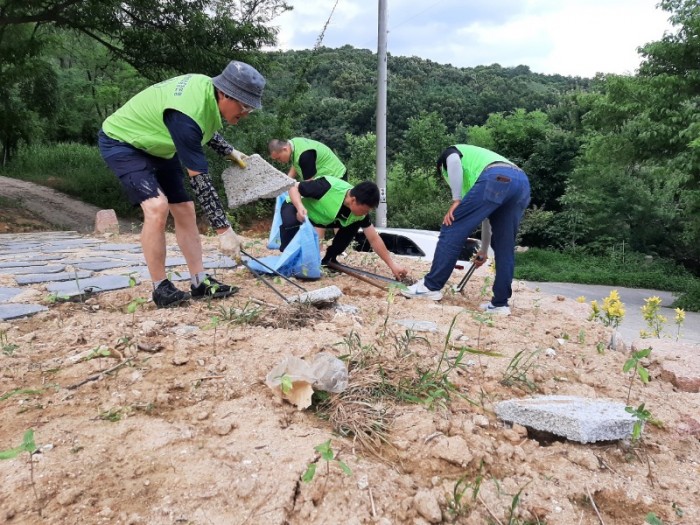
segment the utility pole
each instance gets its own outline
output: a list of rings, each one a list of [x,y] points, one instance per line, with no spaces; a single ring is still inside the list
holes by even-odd
[[[377,209],[376,216],[377,227],[387,227],[386,178],[386,130],[387,108],[387,11],[386,0],[378,0],[378,88],[376,114],[376,182],[380,192],[380,203]]]

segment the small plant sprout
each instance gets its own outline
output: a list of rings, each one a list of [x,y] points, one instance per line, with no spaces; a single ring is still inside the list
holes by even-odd
[[[649,371],[639,362],[650,355],[652,348],[647,348],[641,350],[632,352],[631,357],[624,363],[623,370],[624,373],[629,373],[631,370],[630,381],[626,404],[629,404],[630,395],[632,386],[635,376],[639,376],[640,380],[645,384],[649,382]]]
[[[473,482],[466,482],[466,475],[458,479],[453,488],[452,493],[447,495],[447,510],[453,517],[468,516],[477,500],[483,478],[480,473]],[[469,500],[466,496],[469,491]]]
[[[586,334],[585,330],[581,328],[578,333],[578,337],[577,340],[579,344],[585,344]]]
[[[633,415],[636,419],[633,427],[632,438],[632,442],[634,443],[638,442],[642,435],[645,422],[653,420],[651,412],[645,408],[645,404],[643,403],[636,408],[629,406],[625,407],[625,411]]]
[[[645,299],[645,304],[641,307],[642,315],[647,324],[649,331],[642,330],[640,333],[641,337],[653,337],[660,338],[663,327],[667,320],[667,318],[659,313],[661,306],[661,299],[657,296],[653,296]]]
[[[482,284],[480,288],[480,299],[483,299],[487,297],[490,292],[492,281],[491,277],[487,275],[484,279]]]
[[[14,459],[25,451],[29,456],[30,483],[32,487],[35,499],[39,504],[39,498],[34,481],[33,474],[33,454],[37,451],[37,447],[35,443],[33,429],[28,429],[24,434],[22,443],[16,447],[4,450],[0,450],[0,460]],[[41,517],[41,507],[39,505],[38,512]]]
[[[526,390],[533,391],[537,388],[534,382],[528,378],[528,374],[535,366],[536,359],[541,350],[537,349],[526,355],[524,350],[517,352],[511,360],[505,371],[501,380],[501,384],[505,386],[518,386]]]
[[[674,323],[675,323],[677,328],[676,333],[676,340],[678,340],[680,336],[682,326],[685,320],[685,311],[680,308],[676,308],[675,311]]]
[[[8,341],[7,332],[6,330],[0,330],[0,348],[2,349],[2,353],[7,356],[12,356],[15,350],[19,347],[17,344],[11,343]]]
[[[576,298],[576,301],[579,303],[585,303],[586,301],[586,297],[584,296],[580,296]]]
[[[203,327],[206,329],[214,329],[213,346],[214,355],[216,355],[217,348],[217,329],[220,323],[220,317],[215,315],[210,317],[210,322]]]
[[[591,314],[588,319],[595,320],[600,320],[604,325],[612,328],[612,336],[608,348],[616,348],[616,339],[617,329],[624,318],[625,312],[624,304],[621,301],[617,290],[612,290],[609,295],[603,299],[602,305],[599,305],[597,301],[591,301]]]
[[[347,475],[352,475],[352,472],[348,465],[338,458],[331,447],[331,441],[330,439],[325,442],[314,447],[314,449],[321,457],[316,459],[307,466],[307,469],[302,476],[302,481],[307,483],[313,481],[316,471],[318,459],[323,459],[326,463],[326,474],[328,478],[330,471],[330,464],[334,463]]]

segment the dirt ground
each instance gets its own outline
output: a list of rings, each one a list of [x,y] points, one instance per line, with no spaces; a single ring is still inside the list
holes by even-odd
[[[627,354],[598,348],[611,337],[607,329],[588,320],[589,306],[514,284],[513,316],[488,318],[477,313],[478,304],[488,297],[488,269],[477,271],[462,295],[449,294],[440,302],[409,300],[337,273],[302,285],[311,290],[334,284],[343,290],[342,311],[287,305],[242,268],[218,272],[217,278],[241,288],[233,298],[160,311],[149,301],[129,312],[129,305],[151,296],[149,281],[128,290],[102,293],[81,302],[50,304],[48,312],[0,325],[0,451],[20,445],[25,431],[33,429],[38,452],[1,462],[0,522],[12,524],[414,524],[437,523],[488,524],[642,524],[651,511],[664,523],[700,523],[700,395],[680,392],[661,379],[653,359],[644,362],[652,373],[649,384],[633,381],[628,405],[644,404],[659,423],[646,425],[640,443],[609,442],[584,445],[555,439],[502,423],[492,411],[496,401],[536,394],[567,394],[626,402],[631,378],[622,371]],[[300,411],[266,386],[265,375],[287,355],[309,360],[323,350],[349,362],[349,387],[343,394],[317,395],[313,406]],[[345,263],[388,275],[373,254],[349,253]],[[428,321],[436,324],[436,332],[413,332],[397,321]],[[262,239],[247,231],[248,252],[266,256]],[[315,448],[329,440],[335,458],[327,462]],[[405,262],[417,279],[428,269],[425,262]],[[301,481],[312,463],[318,467],[312,481]],[[288,283],[276,284],[284,294],[297,293]],[[132,233],[109,242],[138,242]],[[8,277],[0,286],[15,286]]]

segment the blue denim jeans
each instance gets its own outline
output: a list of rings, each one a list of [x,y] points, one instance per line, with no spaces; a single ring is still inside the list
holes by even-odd
[[[488,218],[491,224],[492,232],[491,244],[495,257],[496,273],[493,289],[493,297],[491,301],[494,306],[507,306],[512,293],[511,285],[514,273],[515,261],[515,241],[518,228],[524,212],[530,201],[530,185],[526,173],[515,167],[499,165],[486,168],[455,210],[453,223],[449,226],[442,226],[431,269],[424,279],[425,286],[430,290],[441,290],[450,277],[465,241],[484,219]]]

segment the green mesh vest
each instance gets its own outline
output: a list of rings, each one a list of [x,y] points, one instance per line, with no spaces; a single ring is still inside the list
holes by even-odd
[[[461,161],[463,173],[463,181],[461,197],[463,198],[466,194],[473,186],[481,173],[490,164],[496,162],[502,162],[514,164],[502,156],[487,149],[470,145],[456,145],[454,146],[462,155]],[[442,170],[443,177],[449,184],[449,178],[446,170]]]
[[[323,177],[332,185],[328,191],[321,199],[303,198],[302,201],[305,208],[307,209],[309,218],[312,223],[322,225],[329,225],[335,222],[337,215],[343,204],[346,194],[353,186],[347,182],[335,177],[329,176]],[[347,226],[355,222],[362,220],[365,216],[358,216],[351,213],[347,219],[339,219],[341,226]]]
[[[173,157],[176,151],[169,132],[163,121],[163,115],[166,109],[173,109],[181,112],[193,119],[199,126],[203,133],[202,144],[206,144],[217,130],[222,127],[222,121],[214,93],[214,88],[210,77],[197,74],[190,74],[173,78],[151,86],[132,97],[128,102],[105,120],[101,129],[111,138],[125,142],[154,156],[168,159]]]
[[[320,142],[304,138],[297,137],[289,140],[293,145],[292,159],[292,164],[299,176],[303,176],[299,163],[299,159],[302,153],[309,150],[316,150],[316,174],[314,178],[329,176],[340,178],[344,175],[346,168],[340,160],[329,147]]]

